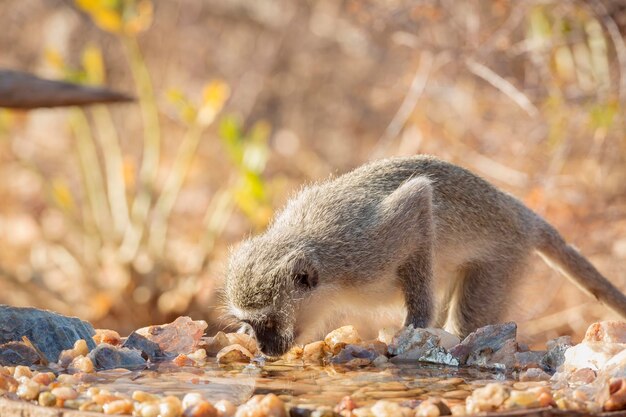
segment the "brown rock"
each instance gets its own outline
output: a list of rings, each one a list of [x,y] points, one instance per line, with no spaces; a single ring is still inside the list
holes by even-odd
[[[626,323],[617,321],[603,321],[592,324],[587,330],[583,342],[595,342],[618,343],[626,343]]]
[[[603,408],[604,411],[615,411],[622,410],[626,409],[626,380],[622,378],[614,380],[610,382],[609,391],[610,396],[608,400],[604,403]]]

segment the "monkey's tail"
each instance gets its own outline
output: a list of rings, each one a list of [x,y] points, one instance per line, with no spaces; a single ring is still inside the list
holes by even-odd
[[[597,270],[589,261],[563,239],[556,229],[542,219],[538,218],[538,238],[536,249],[547,263],[556,270],[560,271],[584,291],[588,293],[626,319],[626,296]]]

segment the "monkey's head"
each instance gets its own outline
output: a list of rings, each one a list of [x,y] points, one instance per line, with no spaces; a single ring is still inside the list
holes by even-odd
[[[230,256],[225,285],[226,301],[231,312],[240,322],[253,331],[262,352],[271,356],[278,356],[289,350],[298,335],[297,319],[303,303],[307,301],[317,289],[320,278],[314,255],[298,245],[292,243],[280,242],[262,235],[245,241],[234,250]]]

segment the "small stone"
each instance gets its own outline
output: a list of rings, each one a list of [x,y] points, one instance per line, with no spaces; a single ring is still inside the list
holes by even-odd
[[[507,341],[516,339],[517,325],[513,322],[486,326],[478,329],[466,337],[462,342],[450,349],[450,353],[458,360],[460,364],[465,364],[471,354],[475,356],[486,351],[495,352],[501,349]]]
[[[287,417],[287,414],[284,402],[275,395],[273,394],[264,395],[255,395],[247,402],[238,408],[235,417]]]
[[[202,366],[206,364],[207,356],[205,349],[201,348],[200,348],[187,355],[188,358],[194,361],[194,363],[198,366]]]
[[[187,354],[192,352],[197,349],[201,338],[209,324],[202,320],[194,321],[190,318],[185,316],[181,316],[171,323],[163,325],[146,327],[136,330],[136,333],[157,344],[162,351],[167,355],[175,356],[181,353]]]
[[[344,396],[337,405],[334,410],[335,412],[340,413],[344,411],[346,411],[350,412],[356,408],[358,408],[358,406],[354,400],[349,396]]]
[[[540,407],[539,393],[531,390],[527,390],[523,391],[519,390],[513,390],[509,392],[509,397],[504,403],[504,409],[515,409],[520,408],[524,409]]]
[[[297,345],[292,347],[289,351],[285,353],[282,357],[283,360],[289,362],[297,361],[302,359],[304,351],[303,347]]]
[[[50,392],[48,391],[44,391],[39,394],[38,399],[38,404],[42,406],[51,407],[55,405],[57,401],[56,397]]]
[[[159,344],[136,332],[132,332],[123,344],[122,347],[141,351],[141,355],[145,360],[149,360],[153,362],[160,360],[166,359],[167,357],[166,353],[161,348]]]
[[[9,342],[4,344],[0,345],[0,365],[8,366],[21,365],[29,366],[41,363],[41,359],[37,351],[30,346],[22,342]]]
[[[146,402],[151,402],[156,401],[160,398],[155,395],[142,391],[138,390],[133,392],[131,397],[133,400],[141,403]]]
[[[377,340],[387,345],[390,345],[393,341],[394,336],[401,330],[400,328],[392,327],[387,327],[379,330]]]
[[[21,377],[26,377],[30,378],[32,377],[32,373],[29,367],[20,365],[21,366],[16,366],[13,375],[13,377],[17,379]]]
[[[441,399],[429,398],[419,404],[415,410],[415,417],[433,417],[446,416],[451,415],[451,411],[447,404]]]
[[[439,346],[447,350],[459,344],[461,341],[459,337],[442,329],[436,328],[426,328],[425,330],[439,338]]]
[[[524,352],[518,352],[514,354],[515,362],[513,369],[520,370],[525,370],[533,368],[541,368],[542,361],[546,354],[546,351],[528,351]]]
[[[330,349],[324,341],[316,341],[308,344],[304,346],[302,358],[305,362],[310,363],[319,363],[323,362],[324,358],[330,353]]]
[[[603,342],[606,343],[626,343],[626,323],[618,321],[602,321],[590,325],[586,332],[583,343]]]
[[[626,409],[626,379],[617,379],[610,382],[609,389],[609,399],[604,402],[603,407],[603,411],[615,411],[622,410]]]
[[[604,368],[608,361],[618,354],[626,349],[626,344],[617,343],[589,342],[576,345],[569,348],[564,352],[563,370],[567,372],[572,372],[578,369],[589,368],[595,371],[598,371]]]
[[[96,329],[95,334],[92,338],[97,345],[103,343],[109,344],[110,345],[117,346],[121,345],[121,338],[118,332],[113,330],[105,329]]]
[[[183,413],[183,417],[218,417],[218,412],[215,407],[208,402],[203,400],[185,409]]]
[[[103,406],[92,401],[88,401],[80,405],[79,409],[80,411],[93,412],[102,413],[103,411]]]
[[[115,347],[107,344],[100,344],[95,349],[90,352],[88,357],[97,369],[103,370],[119,368],[123,368],[132,370],[144,368],[146,365],[146,361],[141,355],[140,351],[132,349]]]
[[[36,383],[26,379],[18,385],[16,392],[17,396],[23,399],[28,400],[36,400],[38,397],[41,390],[41,386]]]
[[[47,386],[56,379],[56,376],[51,372],[39,372],[31,378],[33,381],[45,386]]]
[[[172,362],[178,366],[182,367],[185,366],[191,366],[195,365],[195,362],[188,357],[188,356],[184,354],[180,354],[174,358]]]
[[[523,382],[530,381],[546,381],[550,379],[550,375],[545,372],[541,369],[537,368],[531,368],[521,372],[519,376],[519,380]]]
[[[94,365],[91,359],[87,357],[81,355],[73,359],[69,365],[67,369],[73,372],[94,373]]]
[[[494,411],[498,409],[506,400],[509,396],[510,389],[506,385],[495,383],[488,383],[485,387],[476,389],[466,400],[466,410],[467,414],[475,414],[483,412]]]
[[[466,406],[462,404],[458,404],[451,407],[450,406],[451,414],[451,415],[456,416],[464,416],[467,414],[466,410]]]
[[[122,399],[107,403],[102,406],[104,414],[131,414],[133,410],[133,403],[129,400]]]
[[[221,364],[240,363],[248,363],[253,359],[253,355],[245,348],[239,345],[231,345],[221,349],[216,356],[217,362]]]
[[[399,360],[417,360],[429,350],[439,346],[439,337],[431,333],[425,329],[417,329],[412,326],[406,326],[393,336],[391,343],[388,344],[388,352],[392,355],[396,356]]]
[[[65,408],[71,409],[78,410],[81,404],[81,402],[77,400],[65,400],[63,401],[62,402],[62,406]]]
[[[565,351],[573,345],[572,340],[570,336],[563,336],[551,340],[546,343],[547,351],[541,362],[541,366],[545,371],[553,373],[565,362]]]
[[[256,340],[248,334],[244,333],[229,333],[225,335],[228,339],[230,345],[235,344],[245,347],[248,351],[254,355],[258,352],[258,346]]]
[[[10,392],[14,392],[16,391],[19,384],[18,384],[17,380],[10,375],[2,374],[0,374],[0,390],[2,390]]]
[[[347,366],[367,366],[380,355],[375,350],[366,348],[359,345],[350,344],[345,346],[335,356],[331,358],[330,362],[334,364],[343,364]]]
[[[177,397],[173,396],[167,396],[160,401],[159,406],[159,417],[179,417],[182,413],[182,406],[181,402]]]
[[[69,387],[59,387],[51,390],[52,394],[59,399],[64,400],[75,399],[78,397],[78,393],[73,388]]]
[[[385,400],[378,400],[371,408],[371,412],[374,417],[409,417],[413,415],[413,410],[407,407],[401,406],[397,403]]]
[[[327,334],[324,341],[329,348],[332,353],[335,354],[339,352],[345,345],[350,344],[357,344],[361,342],[361,339],[355,327],[350,325],[344,326],[334,330]]]
[[[220,330],[215,336],[208,338],[208,340],[202,347],[206,350],[207,355],[214,356],[222,349],[230,344],[229,340],[225,333]]]
[[[227,400],[221,400],[213,404],[218,413],[218,417],[233,417],[237,411],[237,407],[231,402]]]
[[[160,407],[158,402],[149,402],[145,403],[142,403],[140,407],[139,406],[138,414],[142,417],[159,417],[160,413]]]
[[[204,400],[201,394],[200,393],[190,392],[192,393],[188,393],[183,397],[182,402],[182,409],[186,409],[199,403]]]

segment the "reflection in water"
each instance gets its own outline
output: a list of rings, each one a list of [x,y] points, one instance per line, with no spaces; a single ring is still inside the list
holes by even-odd
[[[179,367],[170,363],[157,365],[153,369],[133,372],[116,370],[99,372],[92,385],[130,395],[135,389],[157,394],[182,396],[189,392],[198,392],[211,402],[226,399],[240,405],[255,394],[274,393],[291,405],[336,405],[343,396],[350,395],[362,405],[368,405],[380,399],[400,401],[425,398],[432,395],[449,397],[461,401],[464,397],[463,392],[469,393],[471,389],[483,385],[489,381],[506,379],[504,375],[485,372],[474,369],[465,369],[419,364],[392,365],[386,368],[371,367],[352,369],[336,366],[301,366],[279,362],[256,365],[222,367],[212,361],[201,367]]]

